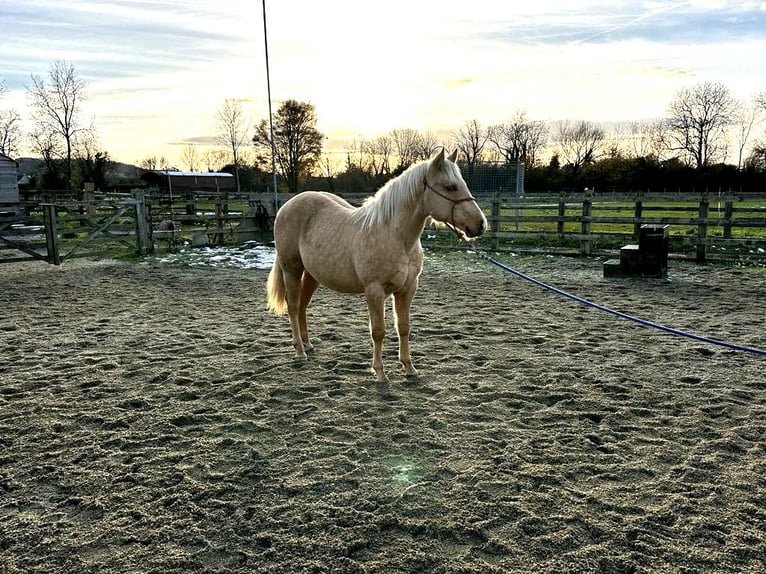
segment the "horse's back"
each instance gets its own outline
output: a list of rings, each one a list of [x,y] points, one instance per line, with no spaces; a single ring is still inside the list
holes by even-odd
[[[361,226],[353,215],[357,209],[338,196],[325,192],[304,192],[290,199],[278,212],[274,227],[275,247],[283,266],[305,269],[323,284],[340,291],[356,292],[362,288],[354,269],[354,248],[359,242]]]
[[[284,248],[289,246],[292,242],[318,229],[341,225],[346,226],[351,215],[355,208],[342,198],[327,192],[305,191],[288,200],[277,214],[274,226],[274,238],[277,251],[280,251],[280,245]]]

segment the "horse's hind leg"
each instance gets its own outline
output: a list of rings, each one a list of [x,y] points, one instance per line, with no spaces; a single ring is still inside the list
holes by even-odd
[[[307,322],[307,309],[310,303],[311,299],[319,284],[317,280],[306,271],[304,271],[301,284],[299,311],[298,315],[300,336],[303,344],[304,350],[308,352],[313,351],[314,347],[311,343],[308,335]]]
[[[403,366],[407,377],[417,377],[417,372],[412,363],[409,344],[410,324],[410,308],[414,293],[405,292],[394,295],[394,309],[399,345],[399,359]]]
[[[299,359],[306,359],[306,354],[300,331],[301,287],[301,278],[303,273],[303,269],[289,269],[285,267],[283,270],[283,275],[285,286],[288,313],[291,327],[292,341],[296,353],[295,357]]]

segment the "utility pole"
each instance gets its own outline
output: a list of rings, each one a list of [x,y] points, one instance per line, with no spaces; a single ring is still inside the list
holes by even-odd
[[[276,168],[276,147],[274,137],[271,94],[268,46],[267,31],[266,7],[265,0],[262,0],[263,14],[264,38],[266,70],[268,101],[270,132],[272,159],[272,183],[274,192],[275,210],[275,214],[279,207]]]

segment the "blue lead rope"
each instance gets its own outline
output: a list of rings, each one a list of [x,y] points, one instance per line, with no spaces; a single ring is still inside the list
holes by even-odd
[[[742,351],[758,355],[766,355],[766,350],[750,347],[735,344],[689,333],[611,309],[549,285],[522,273],[501,263],[484,253],[477,252],[481,257],[498,267],[521,278],[553,292],[583,304],[637,323],[673,334],[702,342],[721,346],[738,351]]]

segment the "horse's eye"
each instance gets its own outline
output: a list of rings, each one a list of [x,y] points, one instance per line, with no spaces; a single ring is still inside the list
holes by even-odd
[[[450,192],[454,192],[458,190],[457,185],[453,184],[449,184],[445,186],[445,189]]]

